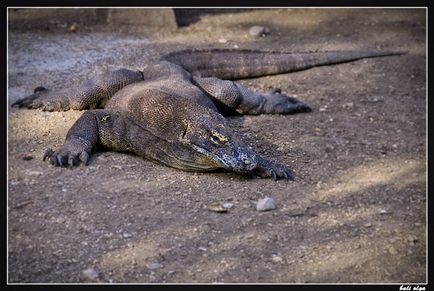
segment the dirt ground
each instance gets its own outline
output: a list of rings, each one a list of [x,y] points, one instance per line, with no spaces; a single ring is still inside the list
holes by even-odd
[[[138,30],[133,27],[79,27],[75,33],[67,31],[67,24],[58,23],[54,30],[9,32],[8,55],[9,104],[41,85],[54,89],[76,85],[97,72],[125,67],[142,69],[147,61],[154,60],[162,53],[189,47],[231,47],[286,51],[367,49],[408,51],[406,55],[362,60],[350,63],[240,81],[251,88],[263,92],[275,87],[306,102],[314,111],[306,114],[228,117],[229,124],[240,130],[246,142],[264,156],[288,165],[297,174],[294,182],[247,178],[230,173],[189,173],[158,165],[135,156],[113,152],[95,153],[89,166],[72,169],[56,168],[41,160],[46,147],[60,147],[68,130],[82,112],[76,111],[46,113],[36,110],[8,108],[8,282],[187,283],[314,283],[421,283],[426,282],[426,24],[425,9],[269,9],[201,16],[197,21],[172,33]],[[260,213],[255,207],[257,200],[266,196],[273,197],[278,209]],[[210,212],[206,207],[214,201],[234,203],[234,207],[226,213]],[[252,25],[266,25],[271,31],[266,37],[253,37],[247,32]]]

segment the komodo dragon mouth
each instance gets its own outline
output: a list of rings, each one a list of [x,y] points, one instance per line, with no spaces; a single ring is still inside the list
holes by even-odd
[[[222,167],[229,170],[234,171],[241,173],[246,173],[250,172],[256,168],[257,164],[256,156],[254,154],[249,155],[244,152],[238,153],[238,155],[229,155],[225,153],[215,154],[201,147],[191,143],[192,148],[199,153],[205,156],[215,162]]]

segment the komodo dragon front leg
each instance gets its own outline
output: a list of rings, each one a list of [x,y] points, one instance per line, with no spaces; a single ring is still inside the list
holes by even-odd
[[[82,116],[75,122],[68,132],[62,147],[55,151],[48,149],[44,155],[43,160],[49,159],[54,166],[69,167],[77,166],[81,163],[87,166],[91,153],[96,149],[101,148],[119,152],[133,153],[168,166],[188,170],[187,166],[197,167],[190,170],[197,170],[201,168],[197,163],[207,164],[205,160],[198,158],[187,149],[181,145],[168,142],[154,135],[149,131],[138,125],[129,118],[104,109],[95,109],[84,112]]]
[[[50,147],[44,154],[43,160],[49,158],[52,164],[58,166],[73,166],[78,164],[81,162],[87,166],[90,154],[99,142],[99,128],[98,123],[105,118],[104,114],[109,113],[104,110],[93,110],[89,111],[86,111],[74,124],[69,130],[62,148],[54,152]]]
[[[303,112],[310,112],[311,108],[302,102],[292,97],[281,94],[280,89],[276,89],[268,93],[259,93],[252,91],[236,82],[210,77],[205,78],[199,77],[193,77],[193,83],[199,87],[215,102],[218,108],[227,107],[236,111],[241,114],[249,114],[253,115],[262,114],[291,114]]]
[[[116,151],[121,151],[128,152],[133,150],[125,137],[129,131],[124,118],[103,109],[95,109],[84,112],[82,116],[77,120],[69,130],[65,139],[64,145],[59,149],[55,151],[48,149],[44,155],[43,160],[49,158],[51,163],[56,166],[75,166],[81,163],[87,165],[92,151],[97,147],[104,147]]]
[[[42,87],[37,87],[32,94],[13,103],[12,106],[19,107],[25,107],[31,109],[35,109],[39,108],[45,111],[66,111],[71,109],[78,110],[98,108],[102,108],[107,101],[118,91],[129,84],[143,80],[143,74],[139,71],[135,71],[127,69],[119,69],[119,70],[108,72],[95,76],[76,88],[57,91],[53,91]]]

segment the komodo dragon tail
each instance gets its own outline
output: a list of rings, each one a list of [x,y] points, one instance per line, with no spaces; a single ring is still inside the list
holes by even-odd
[[[407,52],[379,51],[334,51],[312,52],[273,52],[246,50],[224,49],[211,49],[207,50],[186,50],[176,51],[162,56],[161,59],[179,65],[194,75],[201,77],[215,77],[223,79],[239,79],[299,71],[318,66],[329,65],[353,61],[360,59],[378,57],[398,55],[404,54]]]

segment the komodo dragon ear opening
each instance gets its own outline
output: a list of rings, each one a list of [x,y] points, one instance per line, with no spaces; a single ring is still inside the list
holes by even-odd
[[[184,143],[191,143],[191,140],[193,132],[192,127],[190,123],[186,123],[185,122],[184,127],[180,136],[180,141]]]

